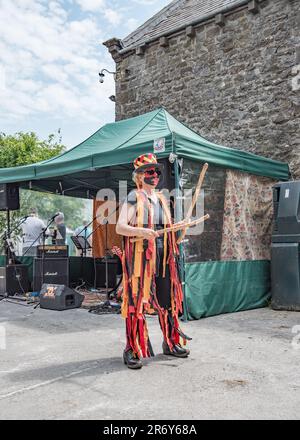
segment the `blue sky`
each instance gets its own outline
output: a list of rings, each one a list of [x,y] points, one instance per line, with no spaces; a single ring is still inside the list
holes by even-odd
[[[47,138],[50,133],[56,133],[60,127],[63,142],[68,148],[78,144],[105,123],[114,121],[114,104],[107,98],[115,92],[112,75],[107,76],[103,85],[98,82],[98,73],[103,67],[114,70],[114,64],[102,42],[112,37],[123,38],[170,2],[169,0],[35,0],[0,0],[0,132],[13,133],[20,131],[34,131],[42,138]]]

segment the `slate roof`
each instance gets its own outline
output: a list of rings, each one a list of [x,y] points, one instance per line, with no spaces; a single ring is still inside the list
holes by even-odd
[[[158,38],[167,32],[171,33],[180,26],[188,26],[191,22],[200,21],[210,15],[216,14],[228,8],[229,9],[234,8],[246,2],[241,0],[173,0],[173,1],[150,19],[122,40],[122,45],[125,50],[130,47],[134,47],[139,46],[148,41]]]

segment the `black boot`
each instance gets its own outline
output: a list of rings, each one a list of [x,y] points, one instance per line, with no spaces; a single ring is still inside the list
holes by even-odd
[[[178,357],[185,358],[190,354],[190,350],[186,349],[182,347],[178,344],[174,345],[173,349],[171,350],[165,340],[162,345],[163,350],[163,354]]]
[[[135,355],[131,349],[130,349],[126,351],[124,349],[123,356],[124,364],[127,365],[128,368],[133,369],[139,369],[143,367],[141,360],[137,357]]]

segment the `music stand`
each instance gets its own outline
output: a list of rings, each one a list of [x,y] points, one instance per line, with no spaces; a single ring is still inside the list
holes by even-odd
[[[83,236],[71,236],[71,239],[77,249],[81,251],[81,256],[86,255],[86,251],[92,248],[92,247],[87,239]]]

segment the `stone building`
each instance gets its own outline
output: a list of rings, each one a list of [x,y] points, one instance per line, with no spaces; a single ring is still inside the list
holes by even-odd
[[[173,0],[170,4],[123,40],[112,38],[104,43],[116,63],[116,120],[128,118],[163,106],[173,115],[206,138],[216,143],[249,151],[271,158],[289,162],[293,178],[300,178],[300,136],[299,132],[300,112],[300,0]]]

